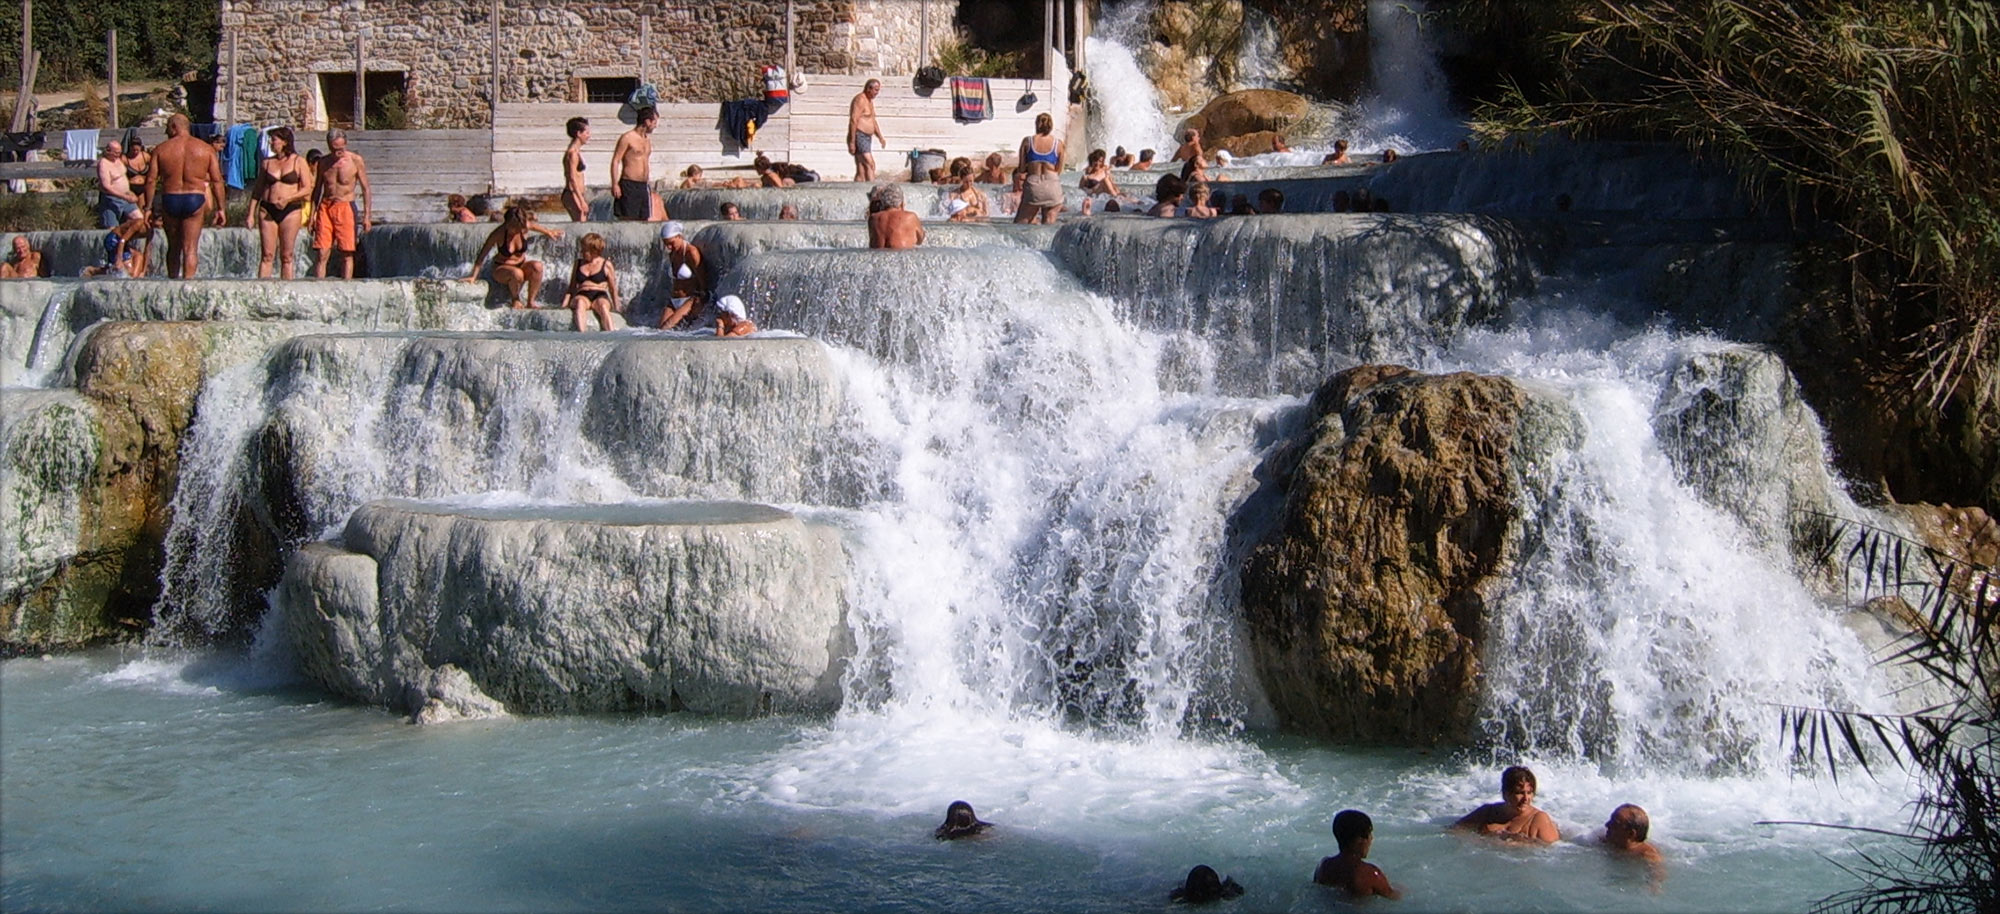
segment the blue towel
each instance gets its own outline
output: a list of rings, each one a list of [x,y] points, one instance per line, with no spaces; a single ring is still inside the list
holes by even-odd
[[[721,119],[724,133],[740,147],[749,148],[754,141],[755,130],[750,125],[760,128],[766,123],[771,111],[763,98],[753,98],[721,103]]]
[[[99,153],[99,139],[100,131],[95,129],[66,130],[64,143],[65,159],[72,162],[86,162],[96,159]]]
[[[247,189],[254,181],[259,160],[258,155],[261,134],[255,126],[238,124],[230,126],[225,140],[223,154],[226,158],[223,162],[225,179],[230,188]]]

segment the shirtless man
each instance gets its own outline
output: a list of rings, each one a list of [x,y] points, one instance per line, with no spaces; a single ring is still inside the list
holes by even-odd
[[[1503,801],[1483,805],[1456,822],[1452,828],[1472,831],[1506,841],[1536,844],[1552,844],[1560,838],[1554,821],[1544,812],[1534,807],[1533,801],[1537,791],[1536,777],[1531,770],[1522,766],[1512,766],[1503,771],[1501,782]]]
[[[167,139],[153,150],[156,173],[156,189],[151,202],[152,209],[160,218],[168,239],[167,272],[171,278],[192,278],[196,273],[200,237],[205,217],[218,226],[225,223],[226,186],[217,154],[212,146],[190,136],[190,121],[185,114],[173,114],[166,124]]]
[[[1649,817],[1643,808],[1633,804],[1623,804],[1614,809],[1606,823],[1603,845],[1616,854],[1624,855],[1655,865],[1661,864],[1661,856],[1656,847],[1648,843],[1649,827]]]
[[[1204,160],[1204,153],[1199,129],[1191,128],[1183,134],[1183,142],[1169,161],[1180,161],[1184,160],[1199,161]]]
[[[710,276],[701,250],[686,238],[682,222],[670,221],[663,225],[661,235],[670,281],[669,301],[658,325],[660,329],[673,329],[693,311],[694,307],[708,297],[710,290]]]
[[[925,240],[925,232],[917,215],[903,208],[904,201],[900,189],[893,185],[883,185],[872,194],[868,219],[870,249],[908,249],[919,245]]]
[[[114,140],[106,146],[96,164],[99,193],[97,204],[97,215],[102,229],[110,229],[120,224],[130,212],[138,208],[142,202],[131,188],[121,144]]]
[[[881,84],[878,79],[870,79],[865,83],[863,91],[855,96],[850,105],[848,128],[848,150],[854,157],[856,165],[855,182],[871,182],[877,173],[873,152],[874,146],[887,144],[879,128],[873,101],[880,94]]]
[[[44,275],[47,268],[42,253],[33,249],[27,237],[23,235],[16,235],[12,241],[12,251],[5,262],[0,262],[0,278],[35,278]]]
[[[315,164],[313,245],[318,251],[314,274],[315,278],[324,278],[335,246],[343,253],[342,278],[353,279],[358,233],[367,231],[372,226],[372,194],[363,156],[347,150],[347,132],[336,128],[327,133],[329,152]],[[354,202],[358,187],[362,202],[358,208]]]
[[[1394,900],[1400,897],[1400,892],[1393,888],[1380,868],[1364,860],[1372,848],[1373,830],[1372,821],[1367,815],[1356,810],[1343,810],[1332,819],[1332,830],[1339,847],[1339,855],[1322,859],[1312,879],[1317,884],[1342,888],[1357,898],[1378,895]]]
[[[650,157],[652,153],[651,135],[659,122],[656,109],[650,106],[636,110],[635,127],[621,135],[614,146],[610,173],[614,218],[623,221],[650,221],[654,214],[650,184]]]

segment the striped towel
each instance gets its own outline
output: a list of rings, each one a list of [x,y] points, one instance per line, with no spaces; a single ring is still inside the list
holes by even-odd
[[[78,129],[65,131],[64,146],[65,159],[72,162],[86,162],[96,159],[99,153],[99,143],[100,129]]]
[[[951,77],[951,84],[954,119],[961,121],[979,121],[993,117],[991,98],[988,82],[985,78],[971,77]]]

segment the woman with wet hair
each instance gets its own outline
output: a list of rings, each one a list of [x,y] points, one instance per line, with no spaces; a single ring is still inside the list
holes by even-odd
[[[542,263],[526,258],[530,232],[550,238],[562,238],[562,232],[545,228],[537,223],[531,210],[518,204],[507,207],[502,223],[491,232],[472,262],[472,273],[462,281],[473,282],[478,280],[481,265],[490,251],[495,255],[489,278],[507,288],[511,307],[517,309],[530,308],[544,276]]]
[[[1538,789],[1537,780],[1532,770],[1524,766],[1512,766],[1503,771],[1501,779],[1502,801],[1481,806],[1454,823],[1453,829],[1470,831],[1505,841],[1535,844],[1554,844],[1559,838],[1559,830],[1549,815],[1533,805]]]
[[[961,800],[949,804],[944,822],[935,829],[934,837],[939,840],[951,840],[978,835],[993,827],[992,823],[979,820],[970,804]]]

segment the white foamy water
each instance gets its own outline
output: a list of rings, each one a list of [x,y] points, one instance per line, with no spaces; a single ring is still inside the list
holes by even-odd
[[[1112,152],[1121,145],[1135,156],[1148,147],[1156,150],[1163,161],[1175,149],[1170,126],[1162,110],[1158,92],[1135,58],[1134,51],[1145,38],[1145,30],[1155,5],[1153,0],[1129,0],[1108,8],[1085,44],[1085,61],[1093,99],[1090,138],[1091,146]]]
[[[1423,20],[1428,11],[1426,0],[1368,0],[1371,91],[1337,127],[1339,135],[1349,140],[1353,154],[1373,154],[1390,147],[1402,153],[1450,148],[1468,135],[1463,116],[1452,110],[1447,82],[1437,60],[1437,53],[1427,30],[1433,27]]]

